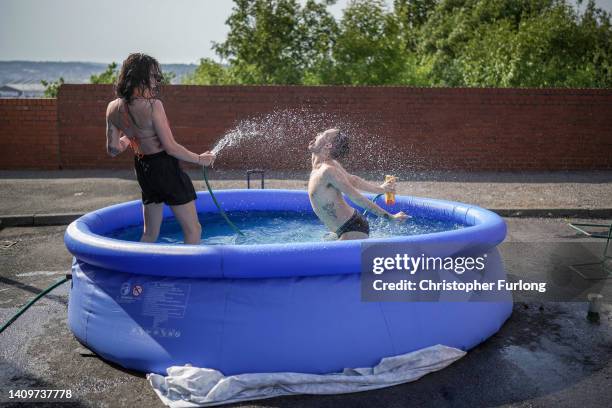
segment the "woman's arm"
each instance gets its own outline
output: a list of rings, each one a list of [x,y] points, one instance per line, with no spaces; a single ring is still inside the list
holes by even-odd
[[[180,160],[205,166],[211,165],[215,157],[212,153],[208,152],[199,155],[190,151],[180,144],[176,142],[171,131],[162,102],[159,100],[154,100],[153,107],[153,124],[157,134],[159,137],[163,147],[169,155],[173,156]]]
[[[122,136],[121,130],[114,125],[110,120],[107,113],[106,124],[106,136],[107,140],[106,147],[107,152],[110,156],[114,157],[126,150],[129,145],[129,139],[124,135]]]

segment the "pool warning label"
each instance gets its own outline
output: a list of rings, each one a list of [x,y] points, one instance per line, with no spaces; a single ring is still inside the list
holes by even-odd
[[[142,315],[153,317],[153,327],[157,327],[160,323],[167,322],[169,318],[176,319],[181,319],[184,317],[191,287],[192,285],[188,284],[165,282],[151,282],[141,289],[141,298],[143,298],[142,311]]]

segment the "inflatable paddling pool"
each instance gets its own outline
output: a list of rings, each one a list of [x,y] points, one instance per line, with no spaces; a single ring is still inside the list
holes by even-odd
[[[512,296],[492,302],[362,302],[361,297],[361,241],[329,241],[244,245],[188,245],[148,244],[111,238],[112,232],[128,226],[142,224],[141,201],[133,201],[101,209],[87,214],[70,224],[65,235],[65,245],[74,256],[68,314],[69,326],[77,339],[102,357],[129,369],[165,374],[168,366],[185,364],[216,369],[227,375],[258,372],[285,372],[322,373],[337,372],[347,367],[368,367],[376,365],[382,357],[398,355],[440,343],[467,351],[499,330],[512,311]],[[505,238],[506,226],[499,216],[482,208],[454,202],[403,196],[397,196],[391,211],[406,210],[416,217],[424,214],[459,223],[463,228],[427,234],[369,239],[374,242],[415,244],[422,248],[432,245],[466,250],[472,247],[497,255],[488,259],[495,264],[499,279],[506,279],[496,247]],[[313,215],[306,191],[276,190],[224,190],[215,194],[228,213],[239,211],[286,211]],[[196,204],[199,214],[218,212],[208,193],[199,192]],[[164,217],[171,217],[170,209],[165,208]]]

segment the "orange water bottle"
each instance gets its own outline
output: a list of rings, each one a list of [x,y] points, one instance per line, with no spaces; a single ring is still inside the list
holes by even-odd
[[[386,205],[391,205],[395,204],[395,193],[390,192],[386,192],[385,195],[385,201]],[[394,176],[390,175],[386,175],[385,178],[385,182],[389,182],[394,180],[397,178]]]

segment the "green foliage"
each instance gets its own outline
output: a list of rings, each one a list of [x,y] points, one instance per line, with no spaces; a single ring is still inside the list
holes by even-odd
[[[111,62],[107,67],[105,71],[99,74],[95,74],[90,76],[90,83],[95,84],[112,84],[116,83],[119,71],[118,64],[115,62]],[[175,72],[168,72],[163,74],[162,83],[164,85],[169,85],[176,76]]]
[[[351,2],[345,10],[339,28],[335,44],[332,51],[333,65],[324,76],[324,83],[364,85],[377,85],[398,83],[404,66],[409,55],[404,49],[401,37],[400,26],[395,14],[386,10],[384,0],[356,0]]]
[[[105,71],[97,75],[90,75],[90,83],[95,84],[112,84],[116,82],[118,73],[118,65],[116,62],[112,62],[112,63],[108,65]]]
[[[170,85],[172,81],[172,80],[176,78],[176,74],[174,72],[170,71],[163,73],[162,82],[161,80],[162,85]]]
[[[384,0],[350,0],[340,21],[336,22],[326,8],[336,1],[258,0],[235,0],[235,6],[227,23],[230,29],[226,41],[213,46],[224,65],[209,59],[201,59],[199,68],[184,82],[196,84],[333,84],[372,85],[395,84],[421,86],[531,87],[612,87],[612,31],[610,14],[596,7],[594,0],[587,0],[582,14],[566,0],[395,0],[391,11]]]
[[[324,83],[323,76],[333,68],[333,45],[336,43],[338,34],[338,26],[335,19],[327,10],[328,5],[334,4],[336,0],[319,3],[309,0],[300,11],[299,16],[298,37],[301,62],[300,67],[302,78],[302,83],[314,85]]]
[[[612,85],[609,75],[610,57],[609,47],[611,38],[610,15],[596,8],[593,0],[589,0],[585,12],[581,17],[565,0],[446,0],[437,4],[421,31],[420,54],[430,56],[432,63],[429,77],[432,84],[451,86],[531,87],[608,87]]]
[[[248,84],[262,83],[300,84],[309,73],[318,71],[320,67],[325,66],[325,58],[329,55],[336,22],[326,8],[334,1],[326,1],[319,3],[313,0],[308,0],[302,8],[297,0],[235,0],[235,6],[231,15],[227,21],[230,30],[226,40],[213,46],[218,55],[228,62],[229,68],[224,71],[211,60],[203,59],[201,64],[205,82],[213,79]]]
[[[436,5],[436,0],[394,0],[394,10],[401,28],[401,33],[407,50],[415,53],[418,42],[420,30],[424,23],[428,21],[429,15]]]
[[[50,82],[43,80],[41,80],[41,84],[46,87],[45,88],[44,93],[45,97],[50,98],[57,98],[59,90],[59,87],[64,84],[64,80],[63,77],[60,77],[59,80]]]
[[[208,58],[201,58],[198,66],[194,72],[185,76],[182,81],[183,84],[194,85],[224,85],[233,83],[233,80],[228,68]]]

